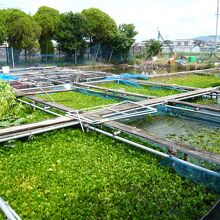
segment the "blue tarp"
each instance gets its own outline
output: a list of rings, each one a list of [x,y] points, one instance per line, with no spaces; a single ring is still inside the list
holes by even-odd
[[[184,163],[178,159],[173,157],[168,157],[170,158],[164,158],[160,163],[161,165],[166,166],[172,167],[180,176],[187,178],[198,184],[202,184],[206,186],[208,188],[215,191],[215,192],[220,193],[220,175],[219,173],[201,169],[202,168],[192,166],[189,164]]]
[[[147,75],[139,74],[123,73],[118,75],[113,76],[109,76],[104,79],[107,80],[115,80],[120,79],[118,80],[133,79],[139,79],[148,80],[149,78],[149,76]]]
[[[8,74],[0,74],[0,80],[7,81],[11,81],[20,79],[18,77],[12,76]]]
[[[126,85],[135,87],[140,88],[141,86],[136,82],[128,80],[131,79],[141,79],[148,80],[149,78],[149,76],[141,74],[135,74],[127,73],[123,73],[118,75],[113,76],[109,76],[104,79],[107,80],[112,80],[117,81],[117,83],[125,84]]]
[[[127,79],[139,79],[148,80],[149,78],[149,76],[148,75],[138,74],[124,73],[123,73],[119,75],[120,78]]]

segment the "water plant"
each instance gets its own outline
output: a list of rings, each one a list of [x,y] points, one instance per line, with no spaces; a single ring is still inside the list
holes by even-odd
[[[188,75],[180,76],[164,77],[160,77],[151,79],[151,81],[163,82],[164,83],[181,85],[185,86],[189,86],[202,88],[219,86],[220,84],[220,77],[216,77],[215,75],[206,75],[208,76],[201,75],[192,74]]]
[[[113,82],[111,83],[103,83],[98,85],[100,86],[112,89],[119,90],[121,89],[126,91],[127,92],[152,96],[157,96],[161,97],[162,96],[166,96],[175,94],[180,93],[180,91],[169,89],[164,89],[159,87],[149,86],[142,86],[139,88],[134,87],[125,85]]]
[[[1,196],[12,206],[22,219],[197,219],[206,213],[218,198],[214,193],[206,191],[202,186],[194,184],[182,178],[167,168],[158,165],[160,159],[153,156],[102,135],[92,132],[84,133],[77,129],[69,128],[51,132],[47,134],[36,136],[32,139],[27,141],[15,141],[7,144],[9,148],[0,148],[0,177],[1,181],[0,188]],[[11,149],[10,145],[17,146]]]
[[[51,96],[46,95],[39,95],[39,97],[46,100],[51,101],[51,97],[52,97],[55,102],[65,105],[74,109],[78,109],[89,108],[91,107],[104,105],[116,103],[117,101],[110,99],[104,99],[104,98],[87,95],[76,92],[61,92],[59,93],[53,93],[49,95]]]

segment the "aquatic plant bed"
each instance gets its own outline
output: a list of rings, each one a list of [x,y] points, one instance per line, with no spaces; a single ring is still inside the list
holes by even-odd
[[[211,87],[220,86],[220,78],[213,75],[206,76],[202,75],[190,74],[191,75],[180,76],[166,77],[156,78],[150,79],[151,81],[160,82],[171,84],[175,84],[185,86],[189,86],[193,87],[204,88]]]
[[[160,159],[130,146],[113,140],[102,135],[93,132],[83,133],[81,130],[68,128],[35,137],[28,141],[15,141],[1,145],[0,152],[0,177],[1,181],[0,188],[1,196],[12,206],[22,219],[128,219],[197,219],[203,216],[211,207],[216,201],[219,195],[206,191],[202,186],[196,185],[182,178],[167,168],[159,166]]]
[[[127,92],[131,92],[133,93],[146,95],[153,96],[161,97],[171,95],[180,93],[180,91],[169,89],[163,89],[162,87],[148,86],[142,86],[139,88],[134,87],[122,84],[119,84],[115,82],[111,82],[113,83],[101,83],[97,85],[106,88],[108,88],[118,90],[124,90]]]
[[[91,95],[86,95],[76,92],[59,92],[57,93],[53,93],[49,95],[38,95],[38,97],[48,101],[52,101],[51,98],[56,102],[64,105],[71,108],[76,109],[80,109],[87,108],[104,105],[109,104],[117,103],[117,101],[111,99],[107,99],[99,97],[89,96]]]

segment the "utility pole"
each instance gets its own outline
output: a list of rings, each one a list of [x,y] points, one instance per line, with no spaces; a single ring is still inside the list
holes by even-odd
[[[215,53],[217,50],[217,43],[218,39],[217,41],[218,35],[218,25],[219,11],[219,0],[217,0],[217,8],[216,21],[216,29],[215,42]]]

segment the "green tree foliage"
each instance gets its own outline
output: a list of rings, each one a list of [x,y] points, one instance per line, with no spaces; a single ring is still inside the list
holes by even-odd
[[[3,43],[6,39],[6,30],[5,21],[4,20],[1,12],[3,11],[1,9],[0,12],[0,44],[4,44]]]
[[[109,15],[102,11],[96,8],[89,8],[91,9],[86,9],[82,11],[82,14],[86,16],[88,20],[89,24],[90,31],[89,32],[90,41],[92,45],[99,44],[97,43],[102,43],[106,44],[109,40],[113,38],[116,33],[117,35],[118,30],[117,26],[115,22]]]
[[[86,47],[86,44],[85,37],[88,36],[88,23],[87,19],[83,14],[77,13],[67,12],[69,13],[64,13],[60,15],[60,21],[58,31],[56,37],[57,43],[58,41],[59,48],[69,56],[73,56],[71,55],[76,53],[75,52]]]
[[[147,46],[147,50],[146,51],[147,57],[150,57],[155,56],[162,52],[162,43],[161,45],[160,41],[153,39],[151,40],[149,45],[145,45]]]
[[[60,18],[58,10],[45,6],[41,6],[43,7],[40,7],[34,16],[34,18],[36,21],[41,27],[41,33],[39,41],[41,49],[41,53],[47,53],[54,51],[49,49],[51,45],[51,40],[55,38],[54,37],[57,32]]]
[[[31,49],[36,46],[36,42],[40,34],[41,30],[40,26],[37,24],[31,16],[17,9],[7,9],[1,11],[1,17],[3,18],[5,23],[7,24],[6,29],[6,38],[8,43],[10,47],[13,47],[17,49]]]
[[[126,61],[128,56],[129,51],[131,46],[134,42],[135,41],[134,37],[136,36],[138,32],[136,30],[135,32],[135,28],[134,24],[121,24],[123,25],[119,25],[119,30],[115,36],[113,37],[112,42],[112,47],[116,53],[117,53],[121,55],[123,60]]]

